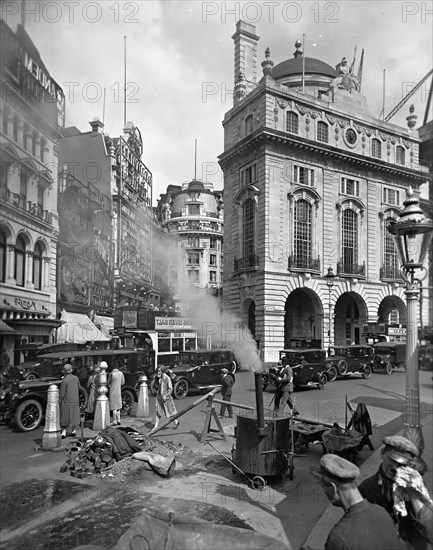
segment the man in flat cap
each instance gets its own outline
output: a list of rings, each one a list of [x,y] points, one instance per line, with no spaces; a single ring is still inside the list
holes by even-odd
[[[427,490],[418,471],[414,468],[416,460],[420,453],[414,443],[402,436],[394,435],[383,439],[384,446],[382,450],[382,463],[377,473],[362,482],[359,487],[359,491],[369,502],[380,505],[389,513],[396,525],[401,538],[406,541],[416,550],[432,549],[433,537],[433,510]]]
[[[325,550],[397,550],[407,548],[399,537],[393,521],[384,509],[363,499],[356,485],[356,479],[360,473],[358,467],[351,462],[335,454],[325,454],[320,461],[321,485],[328,499],[333,505],[344,509],[345,515],[332,529],[329,534],[325,546]]]
[[[224,368],[221,371],[222,379],[221,383],[222,387],[221,389],[222,395],[222,400],[229,402],[231,402],[232,398],[232,389],[234,382],[233,376],[229,373],[228,369]],[[219,416],[224,418],[226,407],[227,409],[229,418],[233,418],[233,409],[232,405],[221,404]]]

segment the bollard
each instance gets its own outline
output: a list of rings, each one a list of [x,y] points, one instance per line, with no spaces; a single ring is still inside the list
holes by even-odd
[[[149,402],[148,393],[147,378],[144,374],[139,378],[140,385],[138,401],[136,416],[138,418],[145,418],[149,417]]]
[[[109,401],[107,395],[108,391],[107,384],[107,375],[106,370],[108,367],[107,362],[101,361],[100,364],[101,371],[99,375],[99,379],[100,383],[97,391],[99,395],[97,399],[94,417],[93,430],[98,431],[104,430],[110,423]]]
[[[55,449],[61,446],[60,412],[59,405],[59,389],[57,385],[53,384],[49,386],[47,394],[47,404],[45,418],[45,425],[42,440],[42,449]]]

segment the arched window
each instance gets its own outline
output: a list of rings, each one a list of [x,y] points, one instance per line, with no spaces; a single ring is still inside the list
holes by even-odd
[[[289,111],[288,113],[287,111],[286,124],[286,131],[294,134],[298,134],[299,132],[299,119],[298,115],[294,112],[293,111]]]
[[[37,290],[41,290],[42,280],[42,256],[43,250],[42,246],[40,242],[37,242],[34,249],[33,264],[33,278],[34,288]]]
[[[397,146],[396,151],[396,163],[401,165],[405,165],[405,150],[403,147],[399,146]]]
[[[296,265],[294,266],[300,268],[305,267],[305,268],[309,267],[309,260],[311,259],[312,241],[312,205],[307,201],[302,199],[297,201],[294,206],[294,253]]]
[[[23,287],[25,282],[25,243],[23,238],[20,235],[17,239],[15,249],[15,258],[14,275],[16,282],[17,286]]]
[[[381,158],[381,143],[379,139],[373,138],[372,143],[372,156],[376,158]]]
[[[358,215],[352,209],[345,209],[342,216],[342,271],[345,273],[354,273],[354,267],[357,263],[358,255]]]
[[[247,136],[253,132],[253,114],[252,116],[251,114],[247,116],[245,120],[245,135]]]
[[[317,140],[324,143],[328,143],[328,126],[325,122],[319,121],[318,120],[317,127]]]
[[[247,199],[243,205],[243,256],[246,260],[248,258],[252,259],[255,254],[255,210],[256,204],[254,199]]]
[[[4,283],[6,279],[6,237],[3,231],[0,231],[0,282]]]

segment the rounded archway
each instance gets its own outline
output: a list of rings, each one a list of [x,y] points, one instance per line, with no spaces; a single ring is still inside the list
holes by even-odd
[[[368,312],[366,304],[363,298],[358,294],[354,292],[346,292],[339,297],[335,305],[334,312],[334,345],[343,345],[362,344],[363,325],[368,321]]]
[[[378,314],[378,322],[387,324],[385,325],[395,324],[399,324],[406,325],[407,319],[407,313],[406,306],[404,302],[400,297],[396,296],[387,296],[379,303]]]
[[[248,327],[249,330],[254,338],[256,337],[256,306],[254,300],[250,298],[244,300],[241,306],[241,314],[243,318],[245,323]]]
[[[288,297],[285,304],[284,325],[284,348],[301,347],[322,347],[323,341],[323,308],[320,300],[317,294],[310,289],[303,288],[293,290]]]

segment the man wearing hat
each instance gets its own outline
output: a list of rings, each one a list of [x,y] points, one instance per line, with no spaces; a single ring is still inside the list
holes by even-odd
[[[76,436],[76,428],[80,423],[79,393],[80,383],[78,378],[72,372],[72,368],[71,364],[65,364],[63,368],[64,376],[59,389],[60,421],[60,425],[62,429],[61,435],[64,439],[67,434],[67,428],[71,427],[71,436]]]
[[[414,462],[420,454],[415,444],[403,436],[393,435],[383,439],[384,446],[382,450],[382,463],[377,473],[363,481],[359,487],[360,492],[369,502],[380,505],[388,512],[396,524],[401,538],[411,544],[414,550],[432,548],[433,538],[433,511],[430,498],[420,475],[413,467]]]
[[[294,405],[292,395],[294,387],[293,384],[293,371],[288,362],[287,356],[281,358],[282,366],[277,381],[278,384],[275,396],[274,415],[278,416],[280,408],[283,412],[286,402],[296,415],[300,414],[296,411],[294,411]],[[305,359],[302,356],[301,359]]]
[[[232,396],[232,387],[234,383],[234,379],[232,375],[230,375],[228,369],[224,368],[221,370],[222,378],[222,400],[226,401],[231,402]],[[219,416],[224,418],[226,407],[228,410],[228,414],[229,418],[233,418],[233,409],[232,405],[221,404]]]
[[[396,550],[406,548],[399,537],[392,520],[384,509],[363,499],[356,485],[356,479],[360,473],[357,466],[345,459],[335,454],[323,455],[320,461],[320,467],[321,485],[328,499],[333,505],[344,509],[345,515],[332,529],[329,534],[325,546],[325,550]]]

